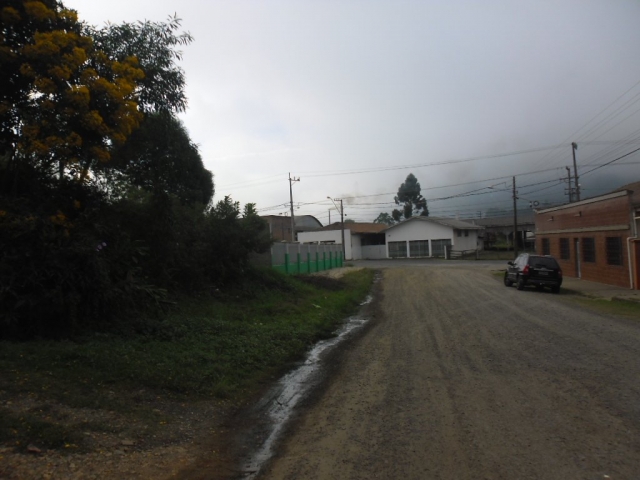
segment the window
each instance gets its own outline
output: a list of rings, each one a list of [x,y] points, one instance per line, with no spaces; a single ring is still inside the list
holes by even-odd
[[[542,246],[542,254],[545,255],[550,255],[550,243],[548,238],[544,238],[541,240]]]
[[[388,242],[389,256],[392,258],[407,258],[407,246],[405,241],[400,241],[398,242]]]
[[[468,230],[464,230],[464,236],[467,237],[469,236],[469,232]]]
[[[570,248],[569,239],[567,238],[560,238],[559,241],[560,258],[566,260],[570,259]]]
[[[429,244],[428,240],[420,240],[418,241],[410,241],[409,243],[410,257],[429,257]]]
[[[457,237],[461,237],[462,235],[462,231],[460,230],[456,230]]]
[[[606,250],[607,264],[612,265],[622,265],[622,237],[606,237]]]
[[[595,262],[595,239],[592,237],[588,238],[582,238],[582,256],[584,262]]]

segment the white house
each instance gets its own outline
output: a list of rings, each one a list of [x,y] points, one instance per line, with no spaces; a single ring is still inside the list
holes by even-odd
[[[433,257],[444,256],[445,248],[456,251],[465,251],[478,249],[480,245],[480,235],[484,227],[460,220],[444,218],[416,216],[389,227],[384,231],[387,251],[387,256],[391,258],[424,257]]]
[[[387,227],[383,224],[371,223],[353,223],[344,223],[345,252],[345,259],[349,260],[386,258],[387,252],[384,244],[385,240],[384,234],[380,233]],[[302,232],[298,233],[298,242],[303,243],[342,244],[342,229],[340,223],[334,223],[319,230],[307,232]]]

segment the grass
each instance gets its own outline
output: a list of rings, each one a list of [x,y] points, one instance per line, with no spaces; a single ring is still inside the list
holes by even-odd
[[[147,400],[163,397],[186,401],[215,398],[240,399],[247,398],[294,361],[302,358],[306,350],[319,339],[331,336],[337,325],[358,306],[371,287],[374,272],[365,269],[347,274],[340,280],[312,277],[286,277],[271,271],[261,273],[237,290],[203,296],[179,299],[178,307],[148,334],[131,336],[95,335],[76,341],[58,341],[0,342],[0,443],[23,446],[35,441],[55,449],[78,440],[75,430],[35,412],[18,415],[4,405],[9,398],[31,398],[41,403],[52,402],[67,407],[109,410],[136,416],[154,418]],[[91,425],[81,425],[77,429],[92,430]]]
[[[583,297],[574,298],[574,301],[586,307],[606,315],[615,315],[640,320],[640,302],[621,299],[612,299],[612,300]]]

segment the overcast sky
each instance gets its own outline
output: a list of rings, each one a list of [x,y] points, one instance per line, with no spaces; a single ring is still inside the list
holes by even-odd
[[[566,174],[565,166],[571,165],[571,142],[578,142],[577,158],[584,198],[640,178],[640,152],[589,173],[585,172],[640,147],[640,64],[638,60],[640,4],[637,0],[461,1],[372,1],[112,0],[106,2],[63,0],[65,5],[78,11],[81,19],[95,25],[147,19],[159,21],[176,12],[196,41],[183,49],[190,109],[181,117],[199,148],[206,166],[215,174],[216,200],[228,195],[242,203],[255,202],[264,214],[284,214],[289,198],[288,172],[302,180],[293,186],[296,214],[313,214],[326,224],[331,203],[326,197],[345,198],[347,218],[370,222],[382,211],[391,212],[394,193],[410,171],[418,177],[433,216],[474,214],[492,208],[510,207],[510,193],[499,190],[511,187],[511,175],[517,175],[521,208],[526,208],[529,200],[561,200],[566,186],[555,181]],[[447,200],[442,198],[468,193],[474,194]]]

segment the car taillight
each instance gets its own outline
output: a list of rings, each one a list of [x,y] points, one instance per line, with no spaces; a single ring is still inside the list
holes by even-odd
[[[528,275],[529,273],[529,265],[525,265],[525,267],[523,269],[523,275]]]
[[[558,277],[560,277],[561,279],[562,275],[562,270],[560,269],[558,269]]]

